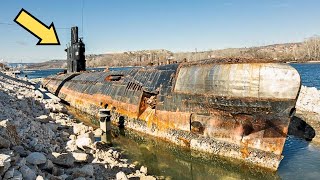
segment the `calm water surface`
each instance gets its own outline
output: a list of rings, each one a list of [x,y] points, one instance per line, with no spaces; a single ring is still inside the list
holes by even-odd
[[[309,87],[315,87],[318,89],[320,89],[320,63],[312,63],[308,64],[290,64],[295,68],[296,68],[300,75],[301,76],[302,84]]]

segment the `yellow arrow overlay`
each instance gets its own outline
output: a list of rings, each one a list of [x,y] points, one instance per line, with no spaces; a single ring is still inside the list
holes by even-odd
[[[22,9],[19,13],[14,20],[14,22],[15,22],[39,39],[37,45],[60,45],[60,42],[58,37],[53,23],[48,27],[43,23],[24,9]]]

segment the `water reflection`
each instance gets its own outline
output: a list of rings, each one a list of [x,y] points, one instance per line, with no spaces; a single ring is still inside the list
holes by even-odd
[[[207,179],[319,179],[320,175],[320,149],[307,142],[293,137],[288,137],[285,146],[283,154],[284,158],[281,163],[278,172],[274,173],[265,171],[256,167],[246,165],[240,162],[224,160],[214,157],[198,158],[196,153],[150,136],[140,133],[126,130],[115,127],[113,130],[114,137],[113,142],[114,146],[118,147],[125,152],[122,153],[133,161],[137,161],[139,165],[144,165],[148,167],[148,172],[155,175],[169,177],[172,179],[182,179],[186,180],[190,179],[194,180]],[[92,124],[92,122],[97,125],[98,121],[94,118],[71,108],[73,114],[82,121],[83,121],[87,124]]]
[[[279,176],[283,179],[320,179],[320,148],[308,142],[301,139],[295,138],[290,135],[287,139],[283,153],[285,157],[282,161],[278,170]]]
[[[194,152],[171,144],[164,141],[160,141],[156,138],[145,135],[135,132],[125,130],[125,136],[119,134],[114,140],[114,145],[120,147],[129,158],[138,161],[140,165],[146,165],[151,175],[153,174],[171,177],[173,179],[279,179],[278,175],[268,172],[264,172],[263,170],[250,167],[239,162],[235,162],[231,163],[225,160],[213,157],[201,158],[194,157]]]

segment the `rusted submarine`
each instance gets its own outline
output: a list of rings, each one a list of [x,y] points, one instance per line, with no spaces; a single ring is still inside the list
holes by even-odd
[[[71,45],[66,49],[67,53],[68,73],[46,77],[41,84],[74,107],[97,117],[100,108],[107,108],[111,110],[113,118],[112,122],[117,124],[120,117],[124,120],[124,127],[155,136],[176,144],[187,147],[196,152],[202,152],[239,160],[275,171],[283,157],[282,153],[288,130],[290,120],[295,112],[295,106],[301,85],[300,74],[287,63],[277,63],[266,60],[254,61],[243,59],[211,59],[195,62],[178,63],[159,66],[133,68],[116,71],[94,72],[86,72],[85,51],[85,45],[78,37],[77,28],[73,27],[71,33]]]

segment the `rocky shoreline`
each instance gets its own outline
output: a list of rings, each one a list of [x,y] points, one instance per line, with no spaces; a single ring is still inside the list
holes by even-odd
[[[77,122],[72,116],[68,114],[67,109],[59,102],[55,99],[44,99],[35,92],[35,88],[31,83],[7,77],[0,72],[0,176],[0,180],[16,180],[20,179],[35,180],[48,179],[56,180],[75,179],[79,180],[88,179],[120,179],[124,180],[129,179],[156,179],[156,177],[148,175],[147,167],[137,167],[127,159],[122,158],[121,152],[100,142],[95,142],[95,135],[101,134],[100,129],[94,130],[93,128]]]

